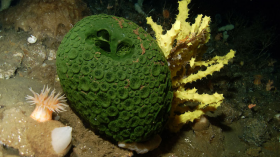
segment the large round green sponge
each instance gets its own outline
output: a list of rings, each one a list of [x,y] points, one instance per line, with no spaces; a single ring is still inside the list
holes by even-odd
[[[123,18],[106,15],[94,15],[85,18],[80,21],[66,34],[59,47],[57,54],[57,72],[63,89],[70,103],[71,108],[83,119],[96,129],[117,141],[132,142],[139,142],[148,140],[162,131],[168,119],[171,106],[172,96],[170,72],[167,62],[162,52],[153,38],[140,27],[134,23]]]

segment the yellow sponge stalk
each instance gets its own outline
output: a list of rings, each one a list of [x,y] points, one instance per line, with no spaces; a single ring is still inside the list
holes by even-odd
[[[155,23],[153,21],[151,17],[148,17],[147,19],[147,23],[151,25],[152,28],[155,32],[157,40],[157,42],[159,46],[162,50],[166,58],[169,54],[171,49],[172,49],[172,45],[174,41],[175,40],[177,35],[180,30],[180,21],[176,21],[174,25],[172,26],[171,30],[167,31],[168,32],[164,35],[162,35],[162,30],[163,32],[162,26],[158,25]]]
[[[182,126],[190,121],[192,122],[194,119],[198,119],[208,111],[216,110],[216,108],[220,106],[224,98],[222,94],[215,93],[211,95],[207,94],[198,94],[196,89],[185,89],[188,83],[204,78],[208,75],[212,75],[215,71],[219,71],[225,65],[234,57],[235,51],[231,50],[226,56],[217,56],[207,61],[201,61],[203,55],[208,48],[204,45],[210,40],[210,31],[209,24],[211,20],[210,17],[199,15],[197,17],[192,25],[186,21],[189,9],[187,7],[191,0],[183,0],[178,2],[179,4],[179,13],[176,18],[176,21],[170,30],[167,30],[167,34],[162,34],[163,30],[162,26],[156,24],[151,17],[147,17],[147,23],[150,24],[155,33],[159,47],[161,48],[167,60],[171,72],[172,86],[174,91],[168,126],[171,131],[175,132],[179,131]],[[190,108],[187,104],[192,101],[201,102],[194,108]],[[199,71],[202,66],[207,68],[203,71]]]
[[[174,83],[173,86],[177,86],[178,84],[178,82],[186,84],[197,80],[207,76],[207,75],[211,75],[216,71],[220,71],[221,68],[226,64],[228,64],[228,61],[234,57],[235,51],[231,50],[230,51],[226,56],[218,56],[214,57],[211,61],[207,62],[203,61],[196,62],[195,61],[194,66],[209,66],[205,71],[198,71],[198,73],[189,75],[188,77],[177,81],[173,81],[172,83]],[[210,65],[212,64],[216,64],[211,66]]]
[[[155,32],[157,40],[157,42],[159,46],[162,50],[166,58],[169,58],[169,54],[171,53],[172,46],[175,40],[175,39],[180,40],[184,39],[185,38],[190,35],[196,36],[198,33],[207,28],[210,21],[210,17],[205,16],[207,17],[202,18],[202,15],[198,15],[194,24],[190,26],[190,23],[185,21],[188,17],[188,13],[189,9],[188,10],[187,6],[190,2],[190,0],[182,0],[184,1],[179,1],[179,13],[177,16],[176,21],[173,25],[171,29],[167,31],[167,33],[163,35],[162,33],[163,31],[162,26],[158,25],[154,22],[153,21],[151,17],[147,17],[147,24],[150,24],[152,28]],[[205,38],[206,42],[211,38],[208,34]],[[210,31],[209,27],[208,29],[204,31]]]
[[[176,91],[174,95],[175,97],[180,99],[183,100],[191,100],[201,102],[201,103],[202,104],[198,105],[198,109],[205,109],[205,107],[212,107],[216,108],[220,105],[219,101],[220,103],[224,98],[222,94],[220,94],[216,93],[212,95],[206,94],[200,94],[196,93],[196,89],[194,88],[193,90],[181,91]]]

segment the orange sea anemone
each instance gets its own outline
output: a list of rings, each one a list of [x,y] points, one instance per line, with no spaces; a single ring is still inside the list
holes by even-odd
[[[255,75],[254,78],[255,76],[254,84],[256,85],[260,85],[261,83],[262,75]]]
[[[257,105],[255,104],[250,104],[249,103],[248,108],[251,109]]]
[[[67,107],[69,106],[63,103],[66,102],[66,97],[60,93],[59,93],[55,95],[55,89],[52,91],[50,95],[49,94],[50,88],[44,86],[40,94],[36,93],[30,88],[29,89],[34,95],[34,97],[30,96],[27,96],[26,99],[31,101],[29,101],[29,102],[36,105],[35,109],[30,116],[30,117],[39,122],[44,122],[52,119],[52,112],[58,112],[65,111],[65,107]]]

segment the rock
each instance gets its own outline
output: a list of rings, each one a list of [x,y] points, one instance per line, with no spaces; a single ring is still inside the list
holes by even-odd
[[[23,58],[23,54],[21,52],[11,51],[5,51],[0,53],[0,79],[8,79],[14,76],[15,72],[21,65],[22,60]]]
[[[55,1],[27,0],[22,0],[15,6],[11,7],[0,13],[0,19],[2,23],[4,28],[9,28],[14,27],[16,30],[21,29],[28,32],[34,36],[40,41],[47,38],[52,38],[60,41],[67,32],[73,27],[75,23],[82,19],[84,16],[89,14],[88,10],[85,3],[81,0],[69,0]]]
[[[242,139],[250,144],[258,146],[260,146],[266,141],[270,138],[269,133],[267,126],[268,125],[265,121],[254,118],[247,118],[243,125],[243,133],[241,136]]]

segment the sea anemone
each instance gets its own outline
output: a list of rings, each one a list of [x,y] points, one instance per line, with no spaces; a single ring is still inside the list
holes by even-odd
[[[66,102],[66,97],[60,93],[59,93],[55,95],[55,89],[52,91],[50,95],[49,94],[50,88],[44,86],[40,94],[36,93],[30,88],[29,89],[34,95],[34,97],[30,96],[28,96],[27,95],[26,100],[30,100],[29,102],[36,105],[35,109],[30,116],[30,117],[39,122],[44,122],[52,119],[52,112],[57,112],[66,111],[65,108],[69,106],[63,103]]]
[[[262,75],[255,75],[254,78],[255,76],[254,84],[256,85],[260,85],[261,83]]]

